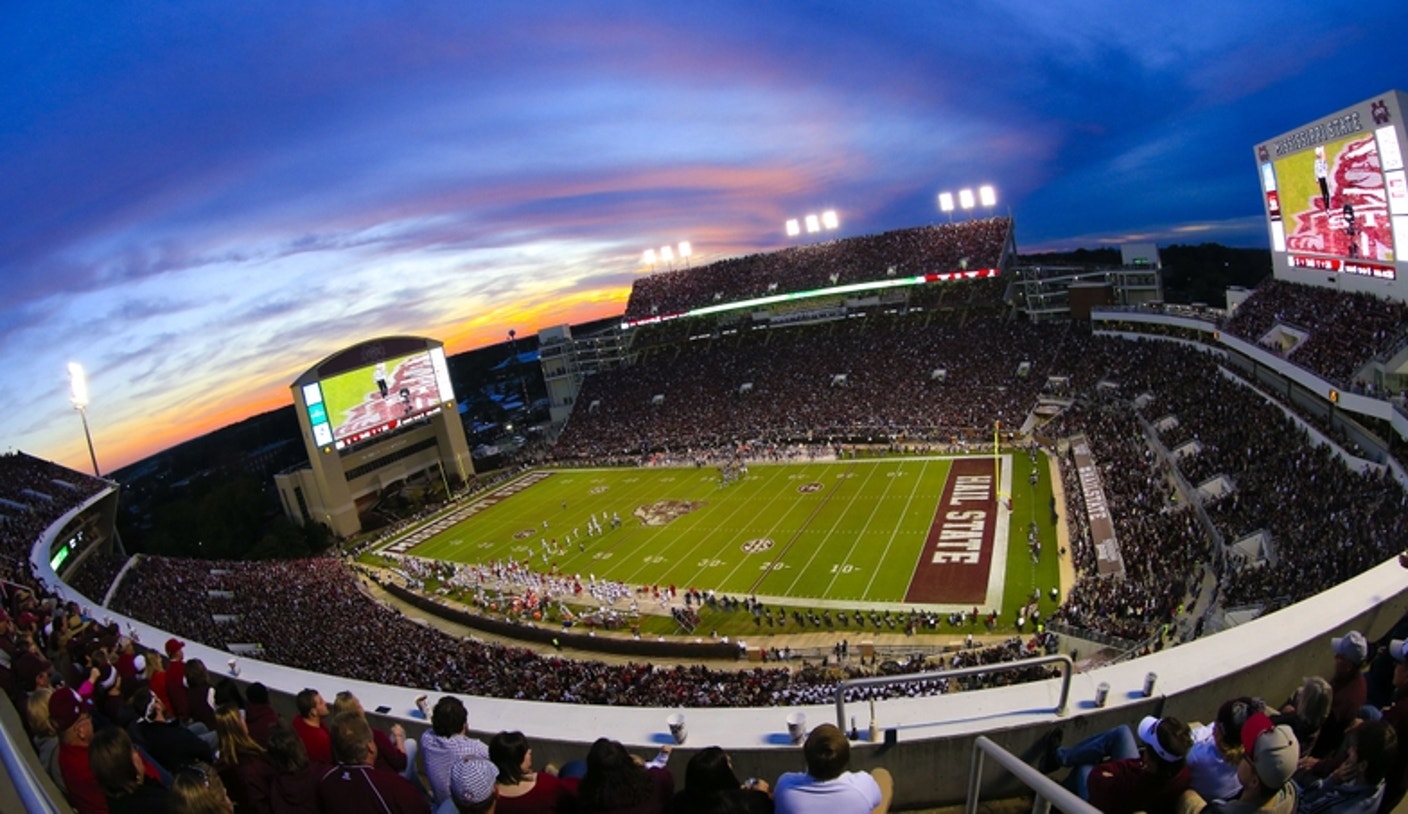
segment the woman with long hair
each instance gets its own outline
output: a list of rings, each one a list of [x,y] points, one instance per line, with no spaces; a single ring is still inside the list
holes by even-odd
[[[750,814],[771,814],[775,807],[766,782],[761,780],[740,781],[733,769],[731,759],[723,749],[717,746],[710,746],[695,754],[686,766],[685,787],[673,797],[670,814],[705,814],[722,810],[746,812]]]
[[[214,700],[214,691],[211,685],[208,670],[200,659],[190,659],[185,662],[185,689],[190,718],[204,725],[211,731],[215,731]]]
[[[169,792],[156,778],[148,774],[145,763],[125,729],[117,727],[107,727],[97,732],[89,746],[88,754],[89,764],[106,800],[110,814],[145,814],[165,811]]]
[[[279,720],[269,727],[267,743],[267,756],[274,769],[269,795],[270,809],[273,814],[319,814],[317,803],[317,783],[326,766],[311,764],[306,748],[301,738],[288,721]]]
[[[605,738],[600,738],[590,747],[586,761],[587,769],[578,788],[582,811],[596,814],[663,814],[673,794],[673,777],[664,767],[647,767],[629,753],[621,743]]]
[[[169,814],[233,814],[234,806],[217,771],[206,763],[196,763],[186,767],[175,776],[169,796]]]
[[[266,750],[251,738],[238,708],[230,703],[219,707],[215,712],[215,728],[219,741],[219,757],[216,768],[238,813],[269,811],[269,795],[274,769],[266,756]]]
[[[521,732],[499,732],[489,741],[489,757],[498,770],[497,784],[498,798],[496,814],[531,814],[535,812],[574,812],[577,805],[577,781],[562,780],[550,773],[535,771],[532,764],[532,750]]]

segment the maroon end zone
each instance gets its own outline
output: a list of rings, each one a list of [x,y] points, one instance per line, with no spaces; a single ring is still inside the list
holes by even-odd
[[[910,603],[981,605],[986,603],[997,514],[994,462],[990,459],[956,459],[951,466],[946,484],[904,601]]]

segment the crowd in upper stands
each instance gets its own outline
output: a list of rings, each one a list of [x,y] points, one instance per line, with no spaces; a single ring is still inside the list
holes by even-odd
[[[1011,228],[1011,218],[998,217],[894,231],[721,260],[704,266],[660,272],[636,281],[624,315],[629,319],[684,313],[695,308],[778,294],[826,288],[831,286],[929,274],[999,268]]]
[[[1272,280],[1264,281],[1235,312],[1225,326],[1227,331],[1264,346],[1264,338],[1278,323],[1307,333],[1306,339],[1291,346],[1286,354],[1289,360],[1344,388],[1351,387],[1363,366],[1377,356],[1396,347],[1404,339],[1408,310],[1404,303],[1361,293],[1347,293],[1332,289]],[[1279,346],[1271,345],[1269,349],[1279,352]]]

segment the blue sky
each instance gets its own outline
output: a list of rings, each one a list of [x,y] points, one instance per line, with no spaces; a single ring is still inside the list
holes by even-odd
[[[289,403],[288,384],[314,362],[352,342],[393,332],[436,336],[456,352],[567,321],[620,313],[645,248],[690,240],[698,261],[787,246],[783,221],[828,207],[840,211],[843,237],[936,222],[936,193],[989,182],[1016,220],[1019,250],[1094,247],[1133,239],[1266,246],[1251,145],[1378,93],[1408,86],[1408,6],[1400,2],[1317,3],[985,2],[206,3],[198,2],[9,3],[0,8],[0,271],[0,360],[21,397],[0,415],[3,445],[87,469],[81,427],[68,402],[67,361],[89,369],[89,419],[104,470],[251,414]]]

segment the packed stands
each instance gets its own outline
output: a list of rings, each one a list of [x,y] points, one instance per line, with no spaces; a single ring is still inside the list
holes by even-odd
[[[1377,355],[1390,350],[1403,338],[1408,309],[1405,304],[1361,293],[1345,293],[1337,290],[1280,281],[1272,279],[1262,283],[1228,320],[1225,330],[1264,346],[1263,337],[1279,324],[1309,332],[1305,340],[1291,347],[1286,355],[1290,361],[1341,387],[1349,388],[1362,367]],[[1281,350],[1273,344],[1271,350]]]
[[[697,308],[777,294],[819,289],[837,285],[957,271],[999,268],[1010,240],[1012,219],[998,217],[909,229],[727,259],[703,266],[658,273],[636,280],[624,316],[629,319],[678,314]]]

